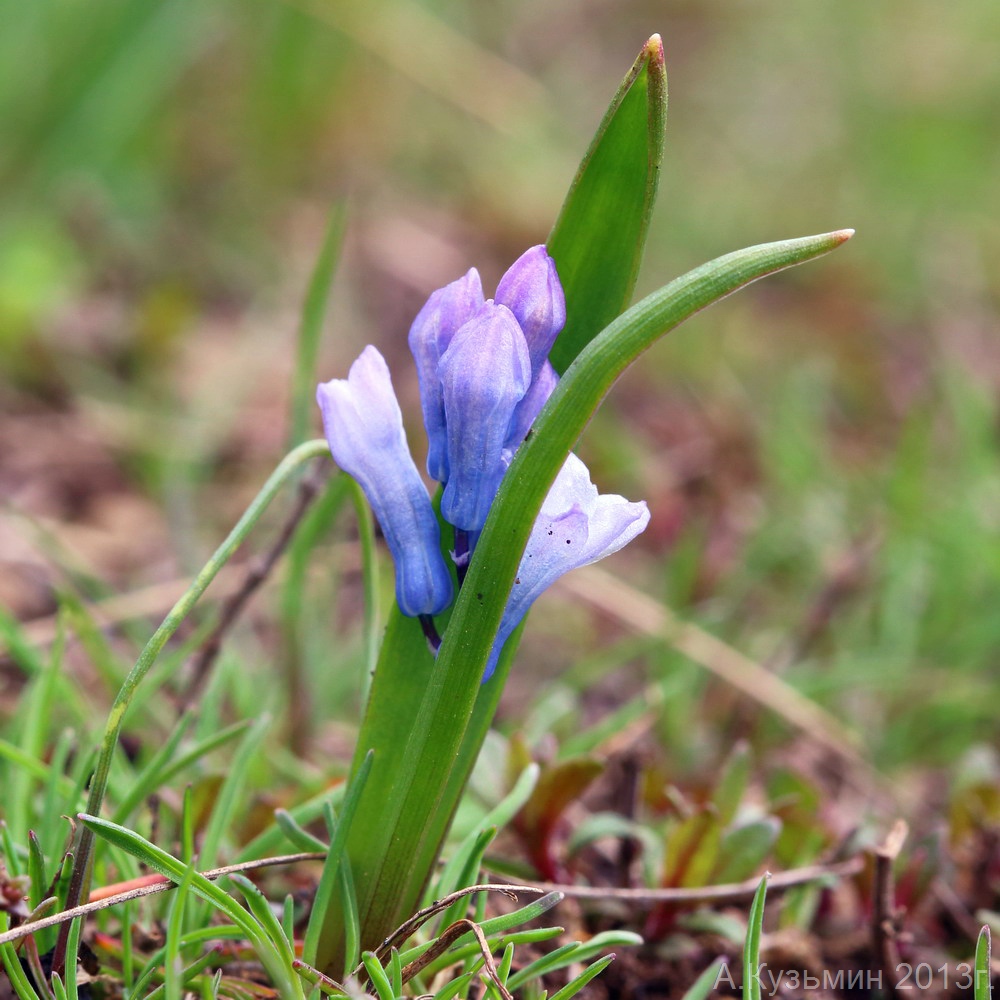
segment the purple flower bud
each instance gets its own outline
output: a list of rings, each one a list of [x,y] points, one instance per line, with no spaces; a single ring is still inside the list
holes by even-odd
[[[501,279],[496,292],[495,301],[508,307],[517,319],[527,341],[533,373],[538,373],[566,319],[565,299],[554,261],[548,254],[544,244],[528,249],[507,271]]]
[[[380,526],[395,563],[397,604],[404,615],[412,616],[440,614],[452,601],[452,580],[441,552],[439,526],[427,492],[409,452],[400,412],[385,360],[373,346],[368,346],[351,366],[347,381],[334,379],[317,387],[317,400],[321,408],[325,432],[333,456],[338,465],[360,484]]]
[[[617,495],[600,495],[591,482],[588,470],[580,459],[570,454],[550,490],[533,527],[484,673],[484,682],[493,674],[505,642],[517,627],[537,597],[567,571],[598,561],[621,548],[645,529],[650,517],[645,502],[630,502]]]
[[[427,468],[429,475],[438,482],[446,482],[449,474],[448,465],[444,404],[438,373],[438,366],[456,331],[476,314],[484,303],[480,276],[475,268],[471,268],[463,277],[432,293],[411,326],[408,341],[416,363],[424,421],[429,441]]]
[[[512,313],[504,306],[489,302],[455,334],[438,367],[445,410],[449,475],[442,498],[441,510],[445,520],[461,530],[476,531],[482,528],[505,469],[502,454],[515,407],[524,396],[531,382],[530,358],[523,333]]]
[[[516,408],[507,434],[506,447],[513,452],[523,443],[533,423],[558,383],[559,377],[552,365],[545,360],[533,380],[526,394]]]

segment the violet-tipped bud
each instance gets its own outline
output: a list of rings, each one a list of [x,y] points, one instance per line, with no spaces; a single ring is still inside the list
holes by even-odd
[[[501,279],[496,291],[495,301],[509,308],[520,325],[528,345],[533,374],[537,374],[566,321],[565,299],[554,261],[543,244],[528,249],[514,262]]]

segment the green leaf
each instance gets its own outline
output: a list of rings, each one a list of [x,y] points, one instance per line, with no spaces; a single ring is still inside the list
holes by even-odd
[[[714,881],[722,883],[741,881],[752,876],[754,872],[767,856],[776,841],[782,826],[781,821],[773,817],[769,817],[726,831],[723,837],[719,853],[721,861],[714,874]]]
[[[667,87],[662,44],[659,35],[653,35],[643,48],[617,92],[578,171],[546,245],[555,262],[566,297],[568,322],[549,355],[552,363],[561,374],[589,342],[628,305],[636,283],[657,188],[666,122]]]

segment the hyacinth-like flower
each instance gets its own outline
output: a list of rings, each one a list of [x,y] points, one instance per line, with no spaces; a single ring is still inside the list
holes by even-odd
[[[555,385],[555,374],[546,358],[566,320],[565,300],[554,262],[541,244],[523,253],[501,278],[494,300],[484,300],[480,276],[474,267],[466,275],[432,294],[410,328],[408,341],[417,366],[423,413],[429,441],[427,471],[436,481],[447,484],[452,474],[451,448],[458,434],[448,435],[448,425],[458,423],[463,433],[482,439],[499,437],[501,424],[506,447],[516,447]],[[480,343],[479,366],[482,371],[492,362],[494,380],[509,376],[508,382],[494,390],[506,399],[517,398],[509,405],[484,406],[480,399],[466,407],[461,393],[453,397],[451,417],[446,412],[440,365],[459,330],[478,316],[480,324],[475,334],[466,335],[466,349]],[[495,306],[505,306],[514,322],[498,338]],[[519,395],[514,386],[522,382],[525,350],[530,370],[528,382]],[[497,483],[503,470],[494,468],[482,475]],[[520,438],[513,444],[508,433],[515,427],[523,429]],[[469,473],[459,461],[460,475]],[[488,420],[490,428],[476,426]],[[468,350],[464,354],[466,363],[472,354]]]
[[[416,363],[424,421],[429,443],[427,466],[429,475],[438,482],[447,482],[449,472],[444,401],[438,371],[440,361],[456,332],[484,306],[484,300],[480,276],[475,268],[471,268],[463,277],[434,292],[415,318],[409,333],[408,342]]]
[[[462,531],[477,531],[482,528],[506,468],[502,455],[516,408],[531,386],[530,356],[524,335],[512,312],[505,306],[489,302],[455,334],[437,369],[444,401],[449,474],[442,498],[441,508],[444,519]]]
[[[618,495],[600,494],[592,483],[586,466],[576,455],[570,454],[549,491],[531,533],[516,576],[483,677],[484,682],[493,674],[505,642],[517,627],[537,598],[562,575],[573,569],[588,565],[616,552],[644,530],[650,520],[646,502],[630,502]]]
[[[565,304],[555,265],[544,246],[532,247],[502,277],[494,299],[485,299],[476,269],[432,294],[410,328],[409,344],[417,365],[424,420],[429,440],[428,473],[444,485],[440,515],[456,530],[454,559],[461,580],[506,469],[559,380],[547,356],[565,321]],[[453,600],[451,577],[441,553],[438,524],[429,497],[408,450],[400,411],[384,359],[369,345],[351,367],[348,379],[319,385],[318,396],[328,441],[335,461],[363,487],[395,561],[397,602],[403,614],[420,618],[433,649],[439,641],[430,618],[444,610]],[[617,551],[646,527],[649,516],[645,503],[598,493],[583,462],[571,454],[551,487],[535,523],[487,665],[484,680],[493,673],[504,644],[539,595],[562,574]]]
[[[336,463],[359,483],[381,528],[395,564],[397,602],[402,613],[412,617],[439,614],[453,601],[452,580],[441,552],[439,527],[429,496],[408,449],[400,411],[385,360],[375,347],[369,345],[351,366],[347,380],[332,380],[318,387],[317,396],[330,449]]]

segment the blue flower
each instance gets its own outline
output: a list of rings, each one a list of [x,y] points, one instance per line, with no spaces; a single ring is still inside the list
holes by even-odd
[[[550,349],[566,321],[565,299],[555,265],[543,244],[528,249],[504,274],[497,288],[495,303],[506,307],[518,326],[527,349],[530,369],[529,389],[523,402],[510,416],[513,424],[508,435],[507,447],[517,448],[558,378],[546,359]],[[480,313],[485,303],[479,274],[474,267],[461,278],[434,292],[411,325],[408,341],[417,366],[422,408],[429,441],[427,467],[430,477],[445,484],[452,475],[453,461],[449,443],[459,431],[448,434],[442,379],[441,362],[458,330]],[[472,452],[464,448],[458,472],[466,483],[471,477],[481,484],[483,473],[460,465]],[[471,427],[465,407],[456,408],[457,398],[453,392],[452,407],[464,429]],[[507,368],[521,365],[520,348],[515,358],[505,354],[499,362]],[[490,352],[496,346],[490,337],[479,338],[479,351]],[[465,360],[473,355],[475,340],[466,344]],[[489,419],[498,424],[502,411],[495,408]],[[496,357],[486,353],[481,360],[488,362]],[[485,432],[482,428],[473,434],[481,438]],[[482,409],[473,403],[472,410]]]
[[[428,474],[438,482],[446,482],[448,478],[448,460],[444,404],[438,371],[439,363],[456,332],[482,308],[484,301],[480,276],[475,268],[471,268],[463,277],[434,292],[416,317],[409,332],[408,341],[416,363],[424,421],[429,441],[427,464]]]
[[[535,376],[525,395],[516,406],[508,428],[505,446],[511,452],[515,451],[525,439],[529,430],[558,383],[559,377],[552,365],[546,359]]]
[[[533,527],[514,582],[483,677],[484,682],[493,674],[505,642],[517,627],[536,599],[564,573],[597,561],[621,548],[645,529],[649,519],[649,512],[645,502],[630,502],[617,495],[601,495],[591,482],[587,468],[577,456],[570,454],[548,493]]]
[[[533,374],[537,374],[547,358],[557,336],[565,325],[566,315],[565,299],[554,261],[543,244],[528,249],[507,271],[498,284],[495,301],[509,308],[517,320],[527,341]]]
[[[336,463],[359,483],[380,525],[395,564],[397,602],[401,611],[411,617],[440,614],[452,601],[453,591],[451,577],[442,555],[438,523],[427,492],[408,449],[400,411],[385,360],[375,348],[369,345],[352,365],[347,380],[332,380],[318,387],[317,396],[330,449]]]
[[[441,501],[442,516],[459,530],[475,532],[482,528],[506,468],[502,454],[516,406],[524,397],[531,383],[530,355],[522,329],[509,308],[488,301],[477,314],[457,331],[439,363],[438,373],[444,403],[449,475]]]
[[[510,461],[557,384],[558,376],[546,356],[565,322],[565,301],[554,263],[543,245],[527,250],[502,277],[494,299],[484,299],[479,274],[473,267],[461,278],[433,293],[410,327],[409,344],[417,365],[423,413],[429,440],[428,473],[444,485],[440,516],[455,529],[454,560],[460,582]],[[334,380],[319,386],[318,396],[330,449],[337,463],[360,483],[380,525],[395,561],[397,602],[403,614],[420,618],[433,649],[439,641],[431,618],[449,606],[454,594],[449,570],[442,555],[438,522],[408,448],[386,361],[369,345],[352,366],[347,380]],[[582,462],[571,454],[551,487],[532,530],[483,678],[492,675],[504,644],[539,595],[563,573],[616,551],[647,527],[649,514],[644,502],[632,503],[619,496],[599,494]]]

